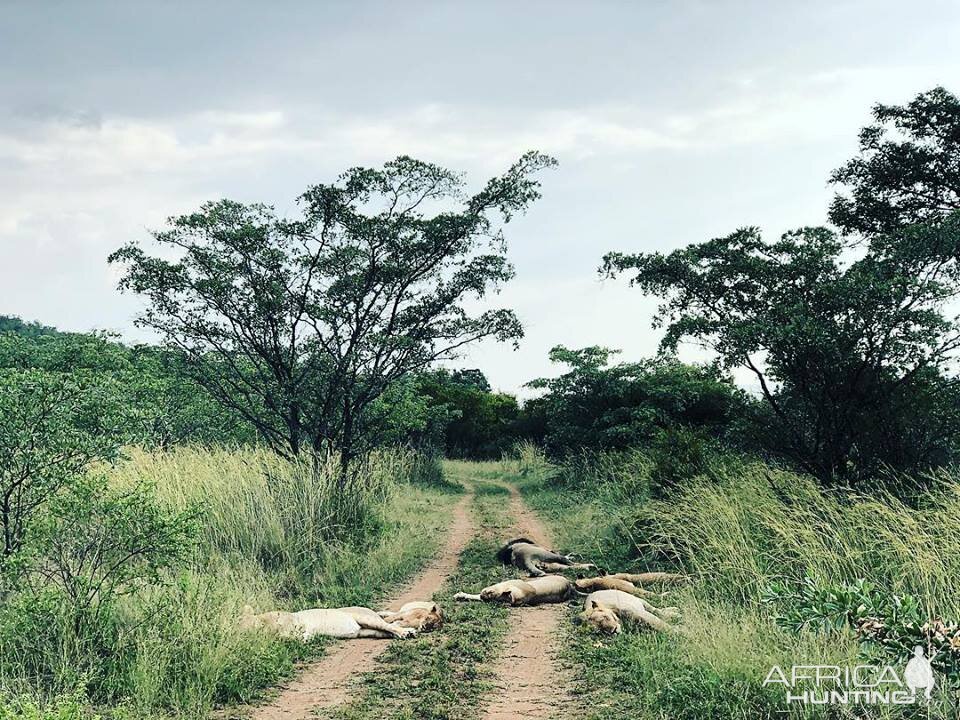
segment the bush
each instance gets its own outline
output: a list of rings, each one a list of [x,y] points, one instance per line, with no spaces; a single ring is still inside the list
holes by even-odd
[[[955,686],[960,682],[960,626],[956,623],[926,616],[921,601],[913,595],[898,595],[883,591],[874,584],[863,579],[850,583],[830,583],[806,578],[800,583],[775,583],[769,587],[763,598],[780,612],[776,617],[778,624],[798,633],[810,630],[851,631],[861,642],[862,654],[866,660],[881,658],[884,663],[906,664],[918,645],[925,648],[927,656],[938,670],[946,675]]]
[[[22,560],[18,556],[24,549],[36,521],[48,503],[65,487],[74,481],[93,460],[113,459],[119,446],[115,430],[117,408],[108,389],[80,375],[53,374],[37,371],[0,370],[0,437],[4,443],[0,458],[0,595],[19,578]]]
[[[703,432],[682,427],[671,427],[657,432],[654,436],[647,452],[652,465],[649,475],[652,494],[657,497],[663,497],[685,479],[699,476],[707,470],[710,457],[715,453],[714,446]]]
[[[558,345],[549,352],[551,361],[568,365],[570,370],[555,378],[541,378],[528,383],[529,387],[545,390],[546,394],[530,403],[528,419],[535,425],[542,424],[545,448],[551,457],[558,458],[584,450],[595,451],[627,450],[647,446],[657,434],[671,428],[687,428],[698,431],[705,436],[724,437],[732,425],[743,417],[750,403],[749,398],[729,380],[712,367],[685,364],[668,355],[636,363],[609,364],[616,351],[598,347],[573,350]],[[542,422],[534,422],[534,415],[541,416]]]
[[[0,720],[100,720],[101,716],[90,713],[88,709],[88,702],[85,693],[81,687],[72,692],[60,695],[51,701],[47,702],[40,701],[28,695],[16,695],[0,691]]]
[[[43,580],[46,587],[55,588],[65,601],[78,632],[101,621],[101,611],[111,606],[119,596],[132,593],[144,585],[161,583],[167,570],[191,554],[196,533],[196,513],[192,508],[176,514],[170,514],[158,504],[151,489],[143,485],[119,489],[109,488],[102,477],[92,476],[74,482],[51,502],[45,517],[38,525],[35,565],[29,571]]]

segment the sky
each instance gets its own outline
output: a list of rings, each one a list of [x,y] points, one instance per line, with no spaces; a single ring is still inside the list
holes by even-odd
[[[307,187],[357,165],[376,166],[402,153],[463,171],[474,189],[530,148],[554,155],[560,166],[543,175],[543,198],[505,228],[517,276],[490,303],[516,309],[527,331],[518,351],[489,341],[470,350],[456,365],[482,368],[496,389],[525,394],[524,382],[560,371],[546,359],[551,346],[621,348],[624,361],[655,354],[661,333],[650,326],[658,305],[622,280],[602,280],[596,272],[605,251],[667,251],[757,224],[770,238],[797,226],[823,224],[833,189],[826,184],[831,170],[856,153],[857,135],[875,102],[900,103],[939,84],[960,93],[960,2],[788,1],[483,2],[65,2],[0,0],[0,311],[72,331],[111,330],[134,342],[146,338],[133,324],[140,302],[117,291],[118,269],[107,265],[107,254],[131,240],[147,242],[166,219],[218,198],[273,204],[281,215],[296,214],[295,198]],[[680,357],[699,359],[698,350],[686,347]]]

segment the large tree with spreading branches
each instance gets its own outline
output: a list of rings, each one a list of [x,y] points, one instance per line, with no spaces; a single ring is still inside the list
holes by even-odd
[[[513,276],[501,227],[539,197],[538,171],[556,164],[552,158],[531,151],[475,194],[467,194],[462,176],[433,164],[401,156],[378,169],[353,168],[333,183],[312,186],[298,199],[302,214],[295,219],[279,218],[271,207],[222,201],[205,204],[198,212],[170,219],[168,227],[153,234],[163,253],[152,254],[136,243],[112,253],[110,260],[126,267],[120,288],[141,295],[147,307],[137,321],[185,353],[195,378],[219,400],[251,422],[266,441],[280,451],[294,456],[305,449],[338,453],[345,480],[350,461],[366,450],[375,434],[376,413],[366,412],[394,381],[443,359],[453,358],[463,346],[486,337],[515,342],[523,333],[515,313],[505,308],[473,311],[477,303]]]

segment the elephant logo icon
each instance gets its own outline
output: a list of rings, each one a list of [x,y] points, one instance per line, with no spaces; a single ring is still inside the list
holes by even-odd
[[[917,645],[914,649],[914,655],[907,663],[904,674],[905,683],[915,697],[918,690],[924,690],[924,694],[927,701],[931,700],[931,695],[935,682],[933,671],[930,661],[925,655],[923,646]]]

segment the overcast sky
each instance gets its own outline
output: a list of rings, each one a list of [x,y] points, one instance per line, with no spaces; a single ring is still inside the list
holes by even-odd
[[[516,392],[528,379],[551,372],[546,354],[552,345],[621,347],[625,360],[652,354],[659,340],[649,323],[657,304],[619,281],[599,281],[596,270],[605,251],[667,250],[757,224],[772,236],[796,226],[824,223],[829,198],[828,173],[855,152],[857,135],[875,101],[898,103],[938,84],[960,91],[960,2],[809,1],[707,2],[258,2],[0,2],[0,312],[71,330],[111,329],[135,340],[136,298],[120,295],[105,256],[130,239],[145,239],[168,217],[221,197],[274,204],[280,213],[293,213],[294,199],[308,184],[330,181],[349,165],[378,165],[402,152],[464,171],[476,187],[526,150],[538,149],[558,157],[560,166],[544,176],[543,199],[506,229],[517,277],[495,300],[518,311],[528,333],[518,352],[492,343],[478,348],[459,364],[481,367],[497,388]]]

